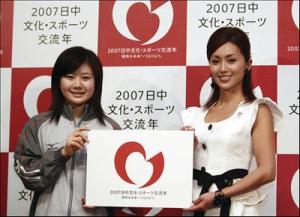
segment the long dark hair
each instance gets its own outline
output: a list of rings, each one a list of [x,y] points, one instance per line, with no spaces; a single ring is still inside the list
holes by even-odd
[[[210,37],[207,44],[207,58],[209,62],[213,53],[220,47],[226,43],[230,42],[236,45],[240,50],[243,55],[246,62],[250,61],[251,55],[251,48],[249,39],[246,33],[240,29],[236,27],[221,27],[214,32]],[[251,70],[246,69],[244,75],[243,80],[243,84],[242,91],[243,89],[243,94],[247,102],[250,102],[256,99],[255,95],[253,94],[252,87],[251,74]],[[213,81],[211,86],[213,90],[211,95],[207,102],[205,103],[204,107],[209,108],[218,100],[220,92],[218,85]]]
[[[79,46],[75,46],[67,49],[62,52],[58,57],[56,61],[52,70],[51,88],[52,94],[52,104],[50,108],[51,112],[51,120],[55,120],[57,124],[63,111],[65,103],[65,99],[61,91],[60,85],[60,81],[62,77],[70,73],[74,73],[82,64],[87,63],[91,68],[93,73],[95,84],[95,88],[94,92],[92,96],[88,101],[89,107],[92,111],[100,123],[104,125],[104,119],[105,115],[101,105],[102,86],[103,76],[102,64],[96,54],[90,50]]]

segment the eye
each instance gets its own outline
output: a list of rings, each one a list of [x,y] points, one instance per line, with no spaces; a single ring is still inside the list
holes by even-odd
[[[88,80],[92,78],[91,76],[83,76],[82,79],[84,80]]]
[[[214,65],[215,65],[219,63],[219,60],[215,59],[213,59],[209,62]]]
[[[70,74],[65,75],[64,77],[68,79],[73,79],[74,77],[74,75],[70,73]]]
[[[229,59],[228,62],[231,63],[235,63],[236,61],[236,59]]]

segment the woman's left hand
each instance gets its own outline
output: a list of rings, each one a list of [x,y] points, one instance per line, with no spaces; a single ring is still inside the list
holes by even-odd
[[[94,206],[92,206],[86,205],[86,202],[84,196],[83,198],[82,196],[81,201],[83,208],[85,208],[92,209],[96,207]]]
[[[199,145],[199,142],[197,136],[195,134],[195,129],[193,127],[189,126],[184,126],[180,128],[180,130],[187,131],[193,131],[194,133],[194,150],[196,147],[198,143]]]

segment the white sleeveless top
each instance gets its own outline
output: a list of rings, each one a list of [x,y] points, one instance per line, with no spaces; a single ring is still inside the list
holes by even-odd
[[[250,165],[253,155],[251,135],[251,130],[256,118],[258,109],[258,105],[262,103],[268,105],[273,116],[274,128],[275,132],[277,130],[283,115],[274,102],[268,98],[261,98],[249,103],[245,102],[241,102],[236,110],[231,116],[224,120],[218,122],[208,123],[203,120],[209,110],[197,107],[191,107],[181,112],[184,126],[192,126],[195,130],[195,134],[199,142],[194,152],[194,168],[199,170],[203,167],[205,167],[206,171],[212,175],[218,175],[232,169],[244,169],[249,170]],[[232,202],[230,211],[230,215],[258,215],[255,205],[262,201],[266,195],[257,190],[231,198]],[[198,198],[202,187],[198,185],[194,179],[193,186],[193,199]],[[205,215],[220,215],[220,208],[215,208],[206,211]],[[214,183],[208,191],[213,191],[218,190]]]

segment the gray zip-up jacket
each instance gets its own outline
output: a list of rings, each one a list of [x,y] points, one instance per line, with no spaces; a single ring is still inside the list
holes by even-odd
[[[30,119],[24,127],[19,138],[16,150],[14,154],[14,168],[26,188],[35,192],[30,209],[30,215],[44,216],[55,215],[65,216],[76,215],[82,216],[91,215],[109,215],[108,209],[101,207],[87,209],[82,207],[81,198],[85,196],[86,162],[86,149],[80,149],[71,158],[66,158],[61,154],[61,150],[65,145],[68,135],[77,128],[85,126],[91,129],[98,129],[105,130],[120,129],[119,125],[111,119],[107,117],[104,118],[105,126],[101,124],[90,111],[86,108],[81,120],[76,124],[69,107],[66,105],[64,111],[56,125],[55,121],[50,121],[50,113],[42,113]]]

